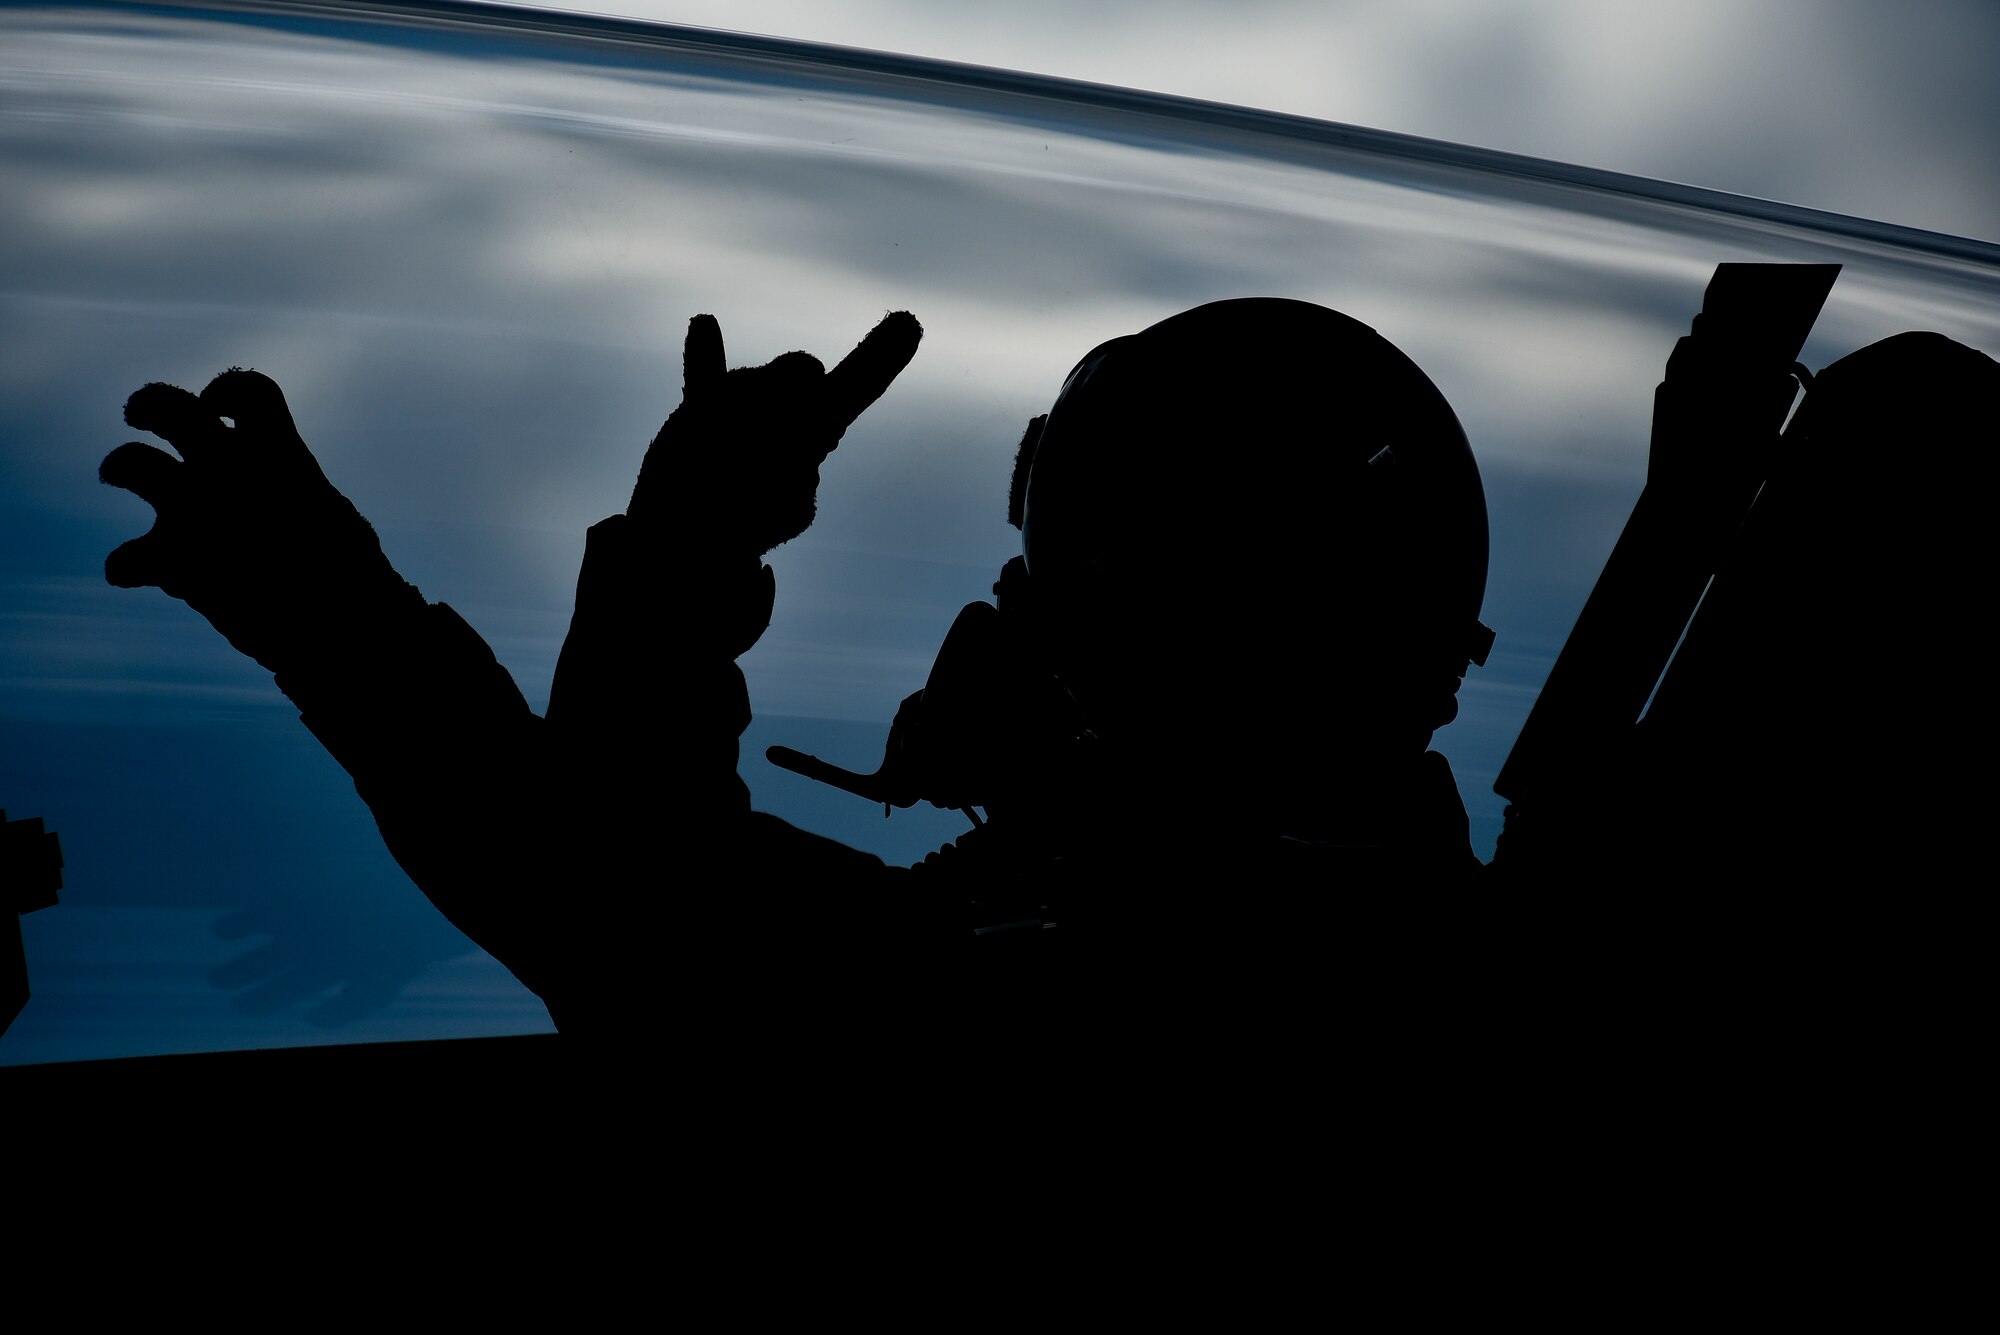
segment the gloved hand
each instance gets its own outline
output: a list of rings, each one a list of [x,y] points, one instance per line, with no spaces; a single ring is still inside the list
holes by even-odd
[[[116,548],[105,562],[106,579],[118,587],[157,586],[196,609],[239,650],[283,678],[334,664],[356,653],[386,625],[424,610],[424,599],[390,565],[371,526],[329,481],[300,437],[279,385],[256,371],[232,369],[213,379],[199,397],[176,386],[152,382],[134,393],[125,406],[126,423],[164,438],[181,458],[142,442],[127,442],[104,459],[100,480],[132,492],[155,507],[157,519],[151,531]]]
[[[882,394],[914,356],[923,329],[909,312],[890,313],[830,372],[807,352],[789,352],[760,367],[726,370],[722,336],[714,316],[698,315],[691,320],[684,347],[684,396],[649,446],[626,514],[655,533],[672,533],[674,546],[759,556],[804,531],[815,517],[819,465],[838,443],[847,427]]]
[[[558,661],[547,717],[573,745],[588,741],[603,754],[643,754],[649,745],[676,757],[683,773],[723,775],[748,807],[735,776],[737,738],[751,716],[743,676],[733,661],[755,643],[769,623],[775,591],[773,572],[760,559],[766,551],[806,530],[815,515],[819,467],[853,421],[883,393],[914,355],[923,330],[908,312],[889,313],[830,373],[809,353],[789,352],[760,367],[727,370],[720,327],[709,314],[691,319],[684,346],[684,398],[647,449],[628,509],[590,529],[571,627]]]

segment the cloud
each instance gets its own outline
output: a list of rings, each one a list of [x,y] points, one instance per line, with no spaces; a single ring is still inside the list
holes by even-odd
[[[2000,45],[2000,12],[1978,0],[1934,0],[1916,7],[1886,7],[1859,0],[1694,0],[1670,6],[1607,5],[1593,0],[1538,0],[1497,6],[1480,0],[1424,0],[1332,5],[1313,0],[1089,5],[1012,0],[966,8],[909,0],[591,0],[547,6],[905,53],[1157,91],[1549,158],[1991,240],[2000,210],[2000,168],[1989,148],[2000,105],[1989,54]]]
[[[1486,475],[1496,544],[1487,613],[1503,648],[1441,743],[1469,783],[1493,772],[1643,480],[1652,388],[1718,260],[1834,260],[1847,264],[1812,359],[1914,326],[2000,347],[1996,265],[1768,219],[1361,143],[1069,101],[1059,87],[1024,97],[728,57],[469,42],[400,28],[299,29],[280,22],[101,9],[0,13],[0,343],[0,623],[8,628],[0,718],[37,729],[10,774],[28,794],[64,781],[62,727],[118,725],[291,724],[274,690],[165,595],[99,585],[102,555],[151,522],[143,502],[95,482],[97,459],[131,434],[117,415],[126,394],[149,379],[198,386],[228,364],[255,366],[278,378],[329,475],[373,520],[402,571],[486,632],[533,702],[545,698],[588,524],[623,507],[644,445],[679,395],[678,349],[690,314],[715,312],[739,364],[801,347],[834,360],[888,308],[913,309],[929,331],[914,364],[828,460],[815,529],[773,554],[782,592],[771,633],[744,661],[759,714],[884,729],[899,699],[920,686],[950,618],[1019,547],[1003,508],[1015,441],[1084,350],[1205,300],[1264,292],[1321,301],[1372,324],[1423,366],[1461,415]],[[1437,40],[1460,53],[1538,51],[1534,29],[1500,27]],[[1590,51],[1645,37],[1583,29],[1561,50],[1566,79]],[[277,894],[231,860],[228,903]],[[1246,36],[1216,35],[1218,65],[1253,67]],[[1357,81],[1408,81],[1354,51],[1340,56]],[[1474,819],[1490,832],[1498,802],[1473,787]],[[1329,386],[1327,428],[1337,431],[1341,397],[1368,386]],[[1421,35],[1392,25],[1373,52]],[[1414,6],[1440,28],[1456,11]]]

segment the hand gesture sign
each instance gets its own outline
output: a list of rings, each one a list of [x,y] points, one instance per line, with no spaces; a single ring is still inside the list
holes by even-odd
[[[422,597],[392,569],[371,526],[329,481],[300,437],[280,386],[259,372],[233,368],[214,379],[199,396],[176,386],[152,382],[131,395],[125,407],[126,424],[165,438],[180,458],[144,442],[128,442],[110,453],[100,466],[100,480],[132,492],[155,507],[158,518],[150,531],[115,548],[104,564],[107,582],[120,587],[156,586],[199,611],[240,650],[276,673],[297,667],[302,660],[350,638],[358,625],[391,609],[423,606]]]
[[[694,539],[759,555],[803,532],[814,519],[819,465],[836,447],[847,427],[885,391],[914,355],[923,329],[907,311],[888,314],[831,372],[807,352],[789,352],[760,367],[726,370],[722,335],[712,315],[692,318],[684,347],[684,399],[662,427],[647,450],[627,513],[646,525],[693,530]]]

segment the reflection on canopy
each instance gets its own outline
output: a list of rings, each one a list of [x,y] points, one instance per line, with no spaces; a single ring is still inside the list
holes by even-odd
[[[142,519],[137,505],[94,483],[95,460],[124,437],[117,406],[147,379],[198,385],[227,365],[255,366],[279,378],[328,473],[374,522],[398,567],[486,634],[534,704],[544,703],[588,525],[623,505],[644,444],[678,395],[678,341],[690,313],[717,312],[740,363],[843,342],[889,308],[917,311],[929,333],[922,353],[826,468],[816,527],[773,555],[780,593],[772,630],[743,662],[759,717],[743,769],[761,806],[893,858],[914,858],[959,827],[948,813],[903,812],[887,824],[756,760],[772,740],[869,768],[896,703],[920,683],[952,617],[1019,548],[1005,511],[1012,446],[1082,350],[1205,300],[1268,293],[1322,303],[1373,325],[1428,372],[1463,420],[1486,482],[1494,554],[1484,619],[1501,638],[1439,744],[1452,760],[1485,852],[1500,828],[1491,782],[1642,483],[1653,385],[1719,261],[1838,262],[1844,271],[1802,357],[1812,367],[1905,328],[1933,329],[1978,348],[2000,347],[2000,247],[1346,127],[894,57],[597,20],[411,6],[57,7],[0,11],[0,322],[9,356],[0,360],[0,804],[32,808],[64,833],[72,884],[62,909],[25,923],[38,995],[0,1047],[0,1061],[535,1028],[533,1001],[414,897],[347,788],[261,673],[212,639],[183,606],[106,589],[100,562]],[[226,922],[275,938],[257,963],[214,930]],[[292,980],[247,1001],[261,965]]]

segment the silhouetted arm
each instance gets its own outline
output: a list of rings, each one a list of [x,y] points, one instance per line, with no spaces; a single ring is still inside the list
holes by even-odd
[[[141,442],[126,443],[104,459],[99,476],[153,504],[158,518],[149,532],[118,547],[106,561],[106,579],[120,587],[156,586],[188,603],[240,650],[271,671],[306,723],[354,780],[397,860],[446,916],[539,992],[550,972],[551,934],[532,911],[550,873],[547,840],[521,839],[522,813],[550,787],[543,725],[482,639],[447,605],[430,603],[391,567],[371,526],[331,484],[300,437],[279,385],[258,372],[232,369],[212,381],[199,396],[172,385],[148,384],[127,401],[126,422],[164,438],[180,457]]]
[[[890,314],[831,372],[806,352],[789,352],[762,366],[727,371],[720,327],[711,315],[693,317],[684,347],[684,398],[648,447],[627,512],[602,521],[590,530],[572,626],[556,669],[549,722],[607,783],[601,798],[625,820],[698,830],[710,851],[736,859],[770,856],[772,837],[745,827],[750,798],[737,773],[738,739],[751,715],[738,658],[768,626],[775,583],[761,556],[811,525],[820,466],[853,421],[882,394],[915,353],[922,329],[910,314]],[[672,810],[660,809],[661,795],[671,791]]]
[[[352,777],[398,863],[449,919],[540,995],[565,1033],[627,1034],[661,1014],[661,974],[694,981],[749,957],[804,919],[747,887],[880,872],[879,860],[751,812],[735,761],[750,709],[737,659],[768,625],[774,584],[761,555],[811,523],[819,464],[913,355],[921,331],[910,316],[891,315],[831,373],[803,352],[758,367],[726,372],[716,322],[699,316],[689,330],[686,398],[651,443],[628,512],[593,526],[547,719],[536,717],[486,644],[446,605],[429,603],[390,566],[371,527],[328,481],[301,439],[278,385],[254,371],[228,371],[200,394],[149,384],[127,403],[127,422],[166,438],[181,457],[132,441],[106,457],[101,478],[147,499],[159,513],[153,529],[110,555],[106,578],[123,588],[154,584],[197,609],[239,649],[272,671],[308,726]]]

